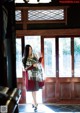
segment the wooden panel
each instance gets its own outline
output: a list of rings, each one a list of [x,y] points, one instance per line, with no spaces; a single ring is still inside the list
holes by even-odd
[[[46,98],[54,98],[55,96],[55,83],[47,83],[45,87],[46,87]]]
[[[78,78],[55,78],[57,79],[53,78],[47,78],[45,81],[45,86],[43,88],[43,93],[42,95],[44,104],[45,103],[57,103],[62,104],[60,103],[67,104],[80,104],[80,82],[79,84],[80,79]],[[17,79],[18,87],[18,88],[22,90],[22,94],[21,98],[20,103],[26,103],[26,95],[25,80],[24,75],[23,78],[19,78]]]
[[[46,103],[51,103],[66,104],[80,104],[80,78],[75,77],[77,78],[53,78],[49,77],[51,78],[48,77],[45,81],[45,85],[43,89],[43,102]]]
[[[18,103],[26,103],[26,83],[25,72],[23,72],[23,78],[17,78],[17,86],[21,91],[22,92],[20,102]]]
[[[80,96],[80,83],[75,83],[74,86],[74,98],[78,98],[79,100]]]
[[[61,83],[60,86],[60,99],[70,99],[71,97],[71,83]]]

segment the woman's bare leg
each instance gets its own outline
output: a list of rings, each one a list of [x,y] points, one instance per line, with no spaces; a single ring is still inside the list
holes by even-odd
[[[37,104],[36,97],[36,91],[33,91],[32,94],[33,99],[33,103],[36,107]]]

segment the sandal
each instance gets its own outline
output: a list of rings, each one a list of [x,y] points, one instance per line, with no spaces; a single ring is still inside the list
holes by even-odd
[[[32,108],[34,108],[36,106],[34,104],[32,104]],[[36,105],[37,108],[38,104],[36,104]]]
[[[34,112],[37,112],[37,106],[34,107]]]
[[[35,107],[33,103],[32,106],[33,109]]]

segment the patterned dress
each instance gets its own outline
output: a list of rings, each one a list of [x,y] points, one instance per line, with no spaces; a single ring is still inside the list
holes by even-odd
[[[28,58],[26,64],[27,71],[28,75],[28,80],[33,80],[35,84],[34,88],[29,90],[28,88],[28,91],[36,91],[40,89],[42,87],[39,87],[39,82],[42,81],[43,81],[43,71],[42,66],[38,59],[34,56],[32,58]],[[37,67],[33,67],[32,65],[34,64],[37,63]],[[29,85],[30,85],[30,84],[29,83]]]

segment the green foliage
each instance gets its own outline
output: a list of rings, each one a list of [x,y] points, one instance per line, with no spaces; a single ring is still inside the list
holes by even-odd
[[[75,55],[76,55],[80,54],[80,39],[78,38],[79,39],[75,39],[74,42],[74,49]]]
[[[70,45],[70,38],[62,38],[63,44],[63,52],[65,55],[70,54],[70,48],[71,50]]]

